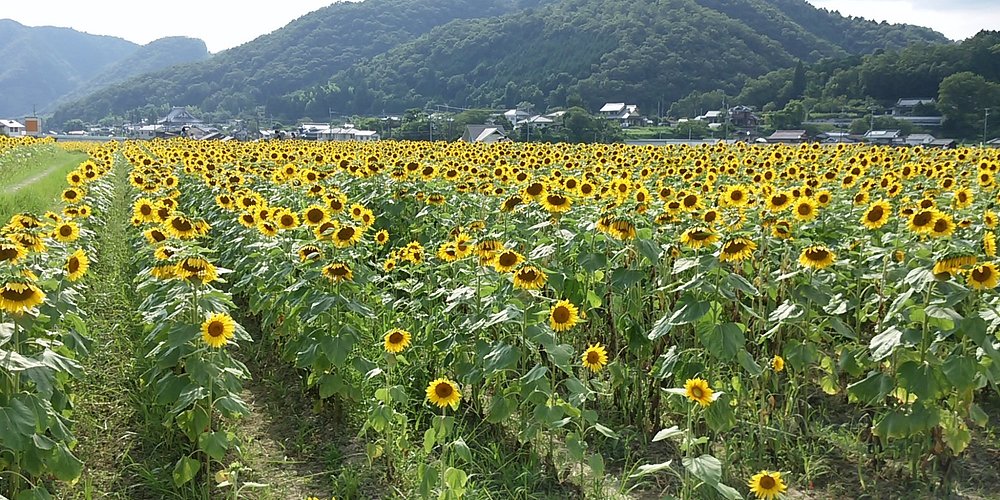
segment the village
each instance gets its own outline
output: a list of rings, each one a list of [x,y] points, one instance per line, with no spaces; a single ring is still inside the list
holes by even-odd
[[[592,117],[622,131],[625,144],[651,145],[749,142],[759,144],[839,143],[910,147],[954,148],[960,144],[957,140],[938,136],[930,132],[941,128],[944,121],[941,116],[924,116],[913,112],[935,102],[935,98],[901,98],[881,114],[870,113],[871,126],[866,132],[852,133],[848,129],[856,119],[845,117],[824,117],[804,120],[798,129],[768,129],[763,115],[751,107],[739,106],[711,110],[690,118],[648,117],[643,115],[637,105],[623,102],[608,102],[592,113]],[[313,141],[374,141],[402,138],[393,135],[408,121],[404,115],[387,115],[360,119],[368,123],[377,123],[380,130],[359,128],[346,116],[343,121],[322,123],[309,120],[287,127],[272,121],[231,120],[225,123],[206,123],[185,107],[172,107],[166,115],[154,122],[123,123],[117,126],[87,126],[59,131],[43,131],[41,118],[0,119],[0,135],[9,136],[51,137],[58,141],[148,140],[181,137],[197,140],[238,141],[299,139]],[[470,143],[487,143],[514,141],[545,141],[545,132],[563,128],[566,110],[537,114],[521,108],[491,111],[486,123],[455,125],[454,112],[427,110],[409,120],[421,120],[426,140],[459,140]],[[877,129],[875,119],[884,117],[916,130],[908,134],[901,129]],[[658,131],[661,136],[664,129],[687,131],[687,137],[652,137],[642,131]],[[1000,149],[1000,138],[987,139],[984,135],[982,145]]]

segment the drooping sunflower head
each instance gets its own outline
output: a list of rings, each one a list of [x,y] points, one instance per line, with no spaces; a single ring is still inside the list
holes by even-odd
[[[740,237],[730,239],[723,244],[719,256],[719,260],[725,262],[739,262],[747,259],[751,257],[753,252],[757,247],[756,243],[748,238]]]
[[[346,263],[336,262],[337,263],[332,263],[324,267],[322,273],[326,278],[335,283],[346,281],[353,281],[353,273],[350,267]]]
[[[815,269],[822,269],[832,265],[836,257],[835,253],[828,248],[822,245],[813,245],[802,250],[799,259],[800,264],[805,267]]]
[[[550,308],[549,323],[551,328],[557,332],[569,330],[579,322],[579,312],[577,307],[567,300],[560,300]]]
[[[534,266],[523,266],[513,274],[513,279],[514,287],[519,289],[536,290],[544,286],[547,280],[547,275],[541,270]]]
[[[552,192],[540,197],[540,201],[542,205],[548,212],[558,214],[568,212],[572,205],[572,199],[568,196]]]
[[[32,252],[37,253],[45,251],[46,245],[42,238],[31,233],[22,231],[9,234],[7,240],[21,247],[30,253]]]
[[[322,251],[317,245],[308,244],[299,248],[297,253],[299,258],[300,262],[304,262],[312,260],[316,260],[322,256]]]
[[[10,242],[0,241],[0,262],[5,262],[15,264],[27,256],[28,252],[26,249],[14,242]]]
[[[387,352],[394,353],[402,352],[410,344],[412,336],[408,331],[398,328],[394,328],[385,333],[384,338],[384,347]]]
[[[173,237],[179,239],[190,239],[195,238],[198,234],[198,232],[193,221],[182,215],[172,215],[164,222],[164,230]]]
[[[335,246],[339,248],[345,248],[354,244],[360,240],[361,236],[361,231],[353,225],[343,225],[338,228],[332,233],[331,238]]]
[[[706,247],[714,243],[719,239],[718,235],[712,228],[701,226],[688,229],[680,236],[681,243],[693,249],[698,249]]]
[[[196,283],[207,284],[217,279],[217,271],[215,266],[209,261],[199,257],[189,257],[181,260],[174,267],[174,274],[178,277]]]
[[[12,281],[7,281],[0,289],[0,310],[11,313],[18,314],[35,307],[41,304],[45,298],[44,292],[32,283],[28,282]]]

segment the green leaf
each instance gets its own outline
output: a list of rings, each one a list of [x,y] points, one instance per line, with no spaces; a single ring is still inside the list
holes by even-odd
[[[521,357],[521,353],[517,348],[507,344],[501,343],[493,348],[491,352],[484,357],[485,362],[484,369],[488,374],[508,369],[517,364]]]
[[[657,263],[663,253],[662,247],[655,241],[648,239],[636,239],[635,242],[639,253],[648,259],[652,263]]]
[[[607,264],[607,259],[604,254],[592,253],[581,254],[578,259],[579,264],[586,270],[591,273],[606,268]]]
[[[600,478],[604,476],[605,468],[605,463],[601,454],[593,454],[588,457],[588,463],[593,473],[596,477]]]
[[[687,431],[679,429],[679,427],[675,425],[661,430],[653,437],[652,442],[657,442],[666,439],[684,435]]]
[[[893,382],[892,378],[878,371],[871,371],[869,376],[862,380],[848,385],[847,390],[849,395],[859,401],[865,403],[871,403],[876,404],[882,401],[893,388]]]
[[[737,419],[729,402],[729,395],[725,394],[720,397],[708,407],[705,413],[706,422],[711,429],[718,433],[726,432],[736,427],[737,423]]]
[[[172,478],[175,486],[181,486],[194,479],[197,475],[201,465],[199,460],[185,456],[178,460],[172,472]]]
[[[616,439],[618,438],[617,434],[609,428],[599,423],[595,423],[593,427],[597,431],[606,437]]]
[[[683,458],[683,466],[693,475],[705,483],[713,486],[719,483],[721,479],[722,469],[722,464],[718,459],[710,455],[704,454],[696,458]]]
[[[452,444],[455,451],[458,456],[464,461],[471,464],[473,460],[470,448],[469,447],[463,438],[457,438]]]
[[[701,331],[699,336],[701,341],[712,355],[721,359],[732,359],[744,346],[746,341],[743,331],[743,325],[735,323],[727,322],[728,323],[717,324]]]
[[[978,365],[974,360],[964,357],[959,354],[954,354],[942,365],[942,370],[949,383],[955,387],[958,391],[963,391],[975,388],[974,383]]]
[[[468,475],[463,470],[452,467],[450,467],[444,472],[446,486],[460,498],[465,493],[468,480]]]
[[[666,353],[662,354],[659,359],[659,367],[657,371],[657,377],[659,380],[663,380],[672,375],[677,362],[679,359],[679,355],[677,352],[676,346],[671,346]]]
[[[497,395],[492,398],[490,407],[487,414],[487,421],[491,423],[499,423],[505,421],[513,412],[516,406],[516,402],[504,396]]]
[[[937,372],[933,367],[926,363],[922,364],[916,361],[909,361],[904,363],[898,368],[897,372],[901,382],[901,386],[911,393],[922,399],[932,399],[936,397],[940,391],[940,385],[938,382]]]
[[[202,433],[198,438],[198,445],[199,449],[215,460],[220,461],[224,458],[227,451],[230,445],[229,437],[227,433],[223,431],[210,432]]]
[[[668,333],[675,326],[692,323],[700,319],[708,313],[711,308],[711,303],[700,301],[690,295],[684,295],[676,302],[674,312],[666,314],[658,320],[651,331],[648,336],[648,340],[654,340]]]
[[[645,464],[638,467],[638,471],[630,476],[632,478],[639,478],[644,476],[650,474],[669,469],[671,465],[672,461],[668,461],[663,463],[653,464]]]
[[[740,348],[737,354],[737,359],[740,365],[753,377],[758,376],[763,373],[763,369],[749,353],[746,349]]]
[[[74,481],[80,477],[83,467],[83,462],[73,455],[65,443],[58,443],[53,449],[51,454],[46,461],[49,471],[58,479],[62,481]]]
[[[28,444],[28,439],[34,432],[36,425],[36,417],[29,407],[19,399],[11,399],[9,407],[0,407],[0,445],[13,450],[24,450]]]
[[[51,500],[52,498],[51,494],[42,486],[38,486],[29,490],[23,490],[14,496],[14,500]]]
[[[872,352],[873,361],[879,361],[891,355],[894,349],[901,343],[902,332],[892,325],[884,331],[872,338],[869,347]]]

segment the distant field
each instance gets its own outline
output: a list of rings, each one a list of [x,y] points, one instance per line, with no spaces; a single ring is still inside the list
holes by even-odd
[[[58,201],[60,193],[65,186],[65,175],[87,158],[85,153],[67,151],[53,144],[38,144],[33,146],[17,148],[0,154],[0,185],[3,189],[0,195],[0,219],[6,220],[15,213],[26,212],[38,213],[49,209]]]

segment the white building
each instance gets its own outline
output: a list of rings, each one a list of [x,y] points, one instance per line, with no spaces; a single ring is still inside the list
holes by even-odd
[[[20,136],[25,134],[25,126],[22,124],[14,120],[10,120],[0,119],[0,135],[10,136],[8,137]]]
[[[380,140],[380,136],[376,131],[364,130],[360,130],[353,127],[354,126],[346,123],[344,127],[334,127],[319,131],[317,135],[317,140],[322,141],[376,141]]]

